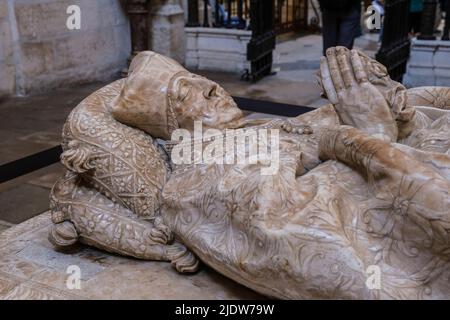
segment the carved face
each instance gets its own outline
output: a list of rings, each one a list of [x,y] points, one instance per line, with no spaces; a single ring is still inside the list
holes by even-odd
[[[193,130],[194,121],[202,121],[204,127],[222,129],[235,127],[239,121],[243,116],[242,111],[238,108],[230,95],[221,87],[216,83],[201,76],[190,74],[177,77],[174,81],[171,90],[171,99],[173,108],[180,128],[184,128],[189,130]]]

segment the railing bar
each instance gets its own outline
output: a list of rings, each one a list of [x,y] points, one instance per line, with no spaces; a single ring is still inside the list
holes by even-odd
[[[221,24],[220,23],[219,18],[220,20],[219,15],[219,0],[215,0],[215,22],[214,26],[216,27],[220,27]]]
[[[51,148],[26,157],[22,158],[18,160],[7,163],[0,166],[0,184],[5,182],[27,174],[58,162],[60,161],[60,155],[62,152],[61,146],[56,146]]]
[[[231,0],[227,0],[227,10],[228,14],[227,19],[227,27],[230,28],[231,28],[232,9]]]
[[[208,10],[208,0],[204,0],[204,6],[203,23],[203,27],[209,27]]]
[[[198,0],[188,0],[188,19],[187,26],[190,27],[197,27],[200,25],[199,22],[199,7]]]
[[[445,23],[445,24],[443,32],[442,40],[450,40],[450,4],[450,0],[447,0],[446,14]]]

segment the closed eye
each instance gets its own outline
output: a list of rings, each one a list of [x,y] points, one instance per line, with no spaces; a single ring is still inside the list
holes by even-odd
[[[212,97],[216,95],[216,86],[212,86],[211,89],[210,89],[205,97],[208,98]]]
[[[181,96],[180,94],[181,98],[180,101],[182,102],[189,96],[191,91],[191,87],[189,86],[183,86],[181,90]]]

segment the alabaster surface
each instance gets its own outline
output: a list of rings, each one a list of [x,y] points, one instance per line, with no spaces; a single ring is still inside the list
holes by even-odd
[[[407,90],[400,84],[390,79],[384,67],[360,52],[339,47],[329,49],[318,74],[319,83],[330,104],[294,118],[247,121],[230,96],[214,82],[186,71],[178,63],[152,52],[141,53],[134,60],[128,76],[95,92],[74,109],[64,128],[62,161],[68,173],[58,181],[52,191],[51,200],[53,226],[48,239],[58,247],[72,246],[77,241],[109,251],[142,259],[168,261],[181,273],[194,272],[201,267],[200,261],[227,277],[269,297],[293,299],[423,299],[450,298],[450,110],[450,89],[427,87]],[[177,128],[193,132],[195,121],[202,121],[204,129],[217,129],[216,136],[224,135],[227,129],[244,128],[237,135],[252,129],[279,129],[279,166],[273,174],[260,174],[268,162],[223,164],[219,161],[212,163],[180,164],[173,161],[173,151],[179,142],[170,139]],[[381,279],[378,288],[368,285],[368,270],[374,266],[380,270]],[[194,145],[200,141],[182,141]],[[201,145],[207,149],[210,141]]]
[[[169,300],[190,299],[194,300],[201,299],[227,300],[232,299],[263,299],[262,296],[224,277],[203,265],[201,270],[189,276],[182,276],[169,264],[135,259],[99,250],[94,247],[81,244],[76,244],[70,247],[70,252],[57,250],[48,242],[47,237],[52,225],[49,211],[35,217],[8,229],[0,233],[0,300],[64,300],[147,299]],[[80,268],[80,283],[73,282],[68,271],[73,272],[76,265]]]

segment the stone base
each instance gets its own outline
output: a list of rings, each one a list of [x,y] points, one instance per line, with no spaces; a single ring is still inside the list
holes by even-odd
[[[412,40],[411,55],[403,82],[407,87],[430,86],[450,86],[450,41],[441,41],[437,40],[433,41],[425,40],[419,40],[415,38]]]
[[[177,273],[169,263],[143,261],[110,254],[80,245],[76,247],[70,252],[56,252],[47,239],[48,231],[51,224],[49,213],[45,213],[0,233],[0,299],[259,299],[263,297],[250,290],[222,276],[203,265],[198,273],[194,275],[182,275]],[[80,289],[69,289],[66,283],[73,284],[70,280],[71,274],[67,273],[70,266],[77,266],[81,272]]]
[[[250,69],[250,65],[247,59],[247,45],[251,38],[251,31],[245,30],[228,29],[222,28],[192,28],[186,27],[185,30],[187,38],[186,65],[189,68],[202,70],[221,71],[239,73],[243,73],[246,69]]]

